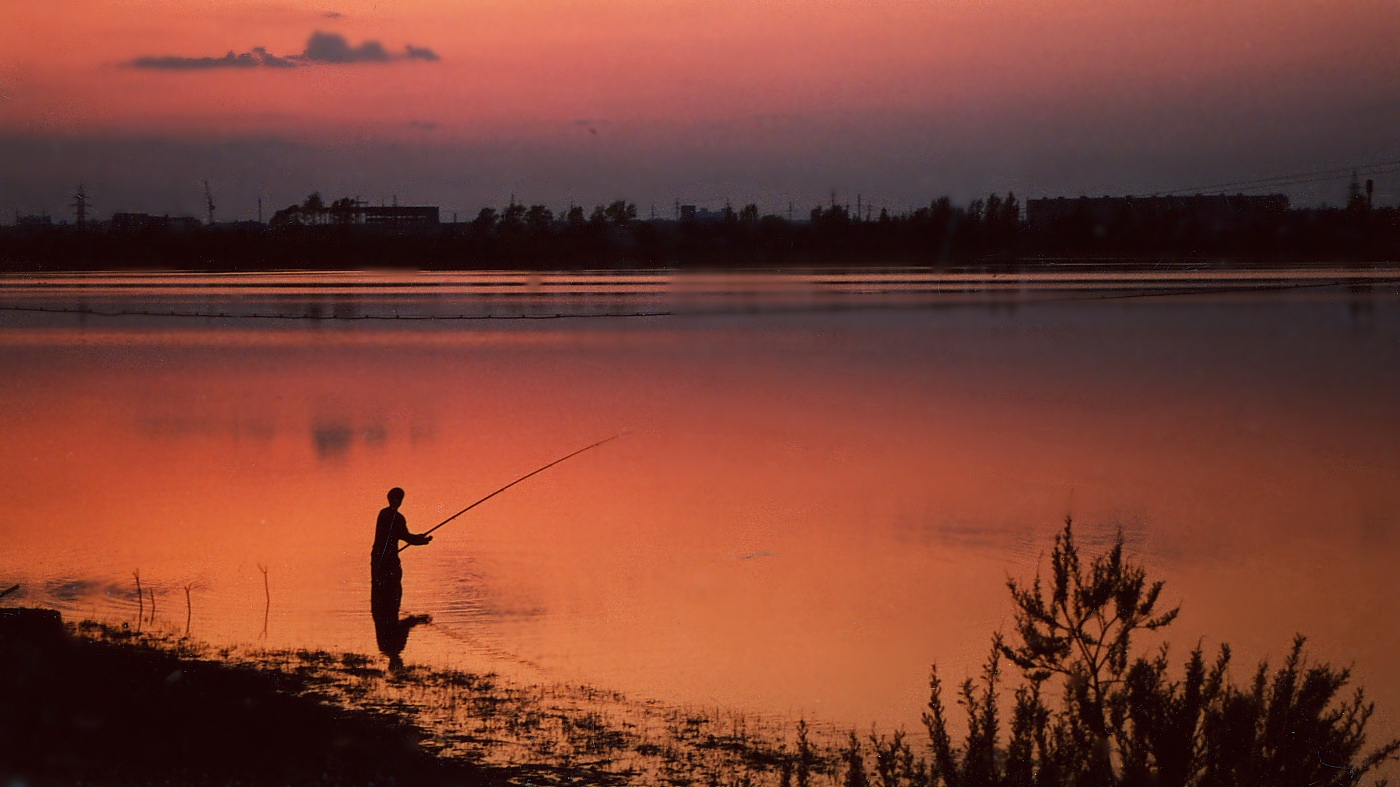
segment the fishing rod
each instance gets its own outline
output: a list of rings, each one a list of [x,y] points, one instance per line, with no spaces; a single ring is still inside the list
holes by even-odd
[[[514,486],[548,469],[569,459],[620,437],[624,433],[619,433],[582,448],[549,463],[520,477],[469,505],[420,535],[428,535],[479,505]],[[408,548],[409,544],[405,544],[398,549],[399,553]]]

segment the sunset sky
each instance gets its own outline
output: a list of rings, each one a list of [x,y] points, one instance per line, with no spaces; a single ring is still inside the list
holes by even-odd
[[[84,183],[101,218],[122,210],[203,215],[203,181],[210,181],[221,220],[255,217],[260,196],[267,215],[311,192],[442,206],[445,219],[517,198],[555,208],[624,198],[669,217],[674,200],[711,207],[752,202],[780,214],[793,202],[800,216],[832,193],[901,211],[947,193],[958,200],[1013,189],[1020,197],[1147,193],[1348,167],[1375,175],[1379,204],[1400,202],[1400,6],[1393,0],[661,0],[322,0],[65,0],[57,3],[8,3],[0,29],[0,223],[19,211],[69,218],[73,190]],[[1339,204],[1345,199],[1346,176],[1284,189],[1300,202]]]

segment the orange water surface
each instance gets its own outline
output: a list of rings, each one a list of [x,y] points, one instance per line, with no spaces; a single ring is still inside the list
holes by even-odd
[[[1239,681],[1263,655],[1281,656],[1296,631],[1309,635],[1317,656],[1348,664],[1378,702],[1377,729],[1400,729],[1400,597],[1393,577],[1400,555],[1400,297],[1391,286],[1275,294],[937,303],[891,309],[739,311],[635,317],[454,321],[276,321],[0,311],[0,488],[5,499],[0,585],[21,584],[20,602],[55,605],[69,615],[138,625],[134,572],[154,595],[156,626],[211,641],[375,652],[367,567],[375,515],[391,485],[407,489],[403,512],[416,533],[535,468],[609,435],[624,435],[506,491],[439,531],[432,545],[405,551],[404,613],[432,614],[433,624],[413,630],[403,657],[411,662],[511,671],[539,681],[581,681],[665,701],[819,719],[866,729],[872,723],[917,727],[933,661],[954,681],[976,673],[994,630],[1010,631],[1006,578],[1032,576],[1066,514],[1092,550],[1119,531],[1184,612],[1166,636],[1181,655],[1198,641],[1234,645]]]

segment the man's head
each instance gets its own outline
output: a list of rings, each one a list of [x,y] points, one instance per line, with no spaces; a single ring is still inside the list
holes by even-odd
[[[387,497],[389,502],[392,507],[397,509],[403,501],[405,494],[403,489],[395,487],[388,491]]]

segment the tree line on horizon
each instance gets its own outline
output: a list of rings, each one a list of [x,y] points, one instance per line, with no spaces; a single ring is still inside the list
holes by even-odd
[[[1049,222],[1030,223],[1016,194],[992,194],[958,206],[945,196],[903,213],[857,211],[838,203],[812,207],[803,221],[762,213],[756,203],[709,213],[701,220],[643,220],[634,203],[621,199],[587,209],[576,204],[558,213],[546,205],[512,202],[502,208],[484,207],[470,221],[374,228],[357,222],[358,201],[344,197],[328,201],[317,191],[303,201],[276,211],[267,225],[244,223],[177,230],[159,223],[135,229],[81,232],[71,225],[5,228],[0,234],[0,265],[90,268],[157,267],[224,269],[287,267],[326,269],[364,266],[439,269],[621,267],[754,267],[796,265],[890,265],[943,266],[1034,262],[1049,259],[1309,261],[1395,260],[1400,249],[1400,207],[1372,208],[1369,201],[1353,199],[1342,209],[1288,210],[1206,218],[1183,212],[1137,212],[1128,201],[1114,213],[1069,210]]]

